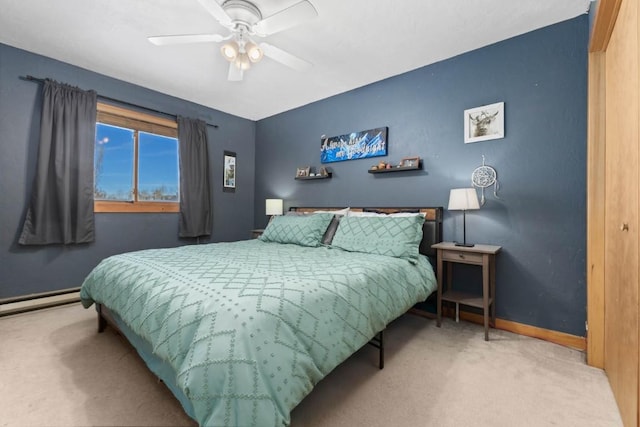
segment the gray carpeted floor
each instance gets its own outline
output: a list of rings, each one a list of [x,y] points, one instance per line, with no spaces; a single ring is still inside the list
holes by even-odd
[[[386,367],[381,371],[376,368],[377,350],[367,345],[330,374],[292,413],[292,426],[582,426],[622,426],[613,396],[603,371],[586,366],[583,353],[553,344],[500,331],[491,330],[491,341],[485,343],[481,326],[446,319],[440,329],[431,320],[405,315],[390,325],[386,334]],[[110,328],[104,334],[97,334],[95,309],[86,310],[75,304],[0,319],[0,426],[51,426],[122,425],[169,426],[194,425],[168,390],[150,372],[132,348]]]

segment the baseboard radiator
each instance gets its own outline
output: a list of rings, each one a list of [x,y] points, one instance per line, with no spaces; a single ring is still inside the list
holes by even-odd
[[[0,317],[15,314],[78,302],[80,301],[80,288],[70,288],[56,291],[32,294],[16,297],[0,299]]]

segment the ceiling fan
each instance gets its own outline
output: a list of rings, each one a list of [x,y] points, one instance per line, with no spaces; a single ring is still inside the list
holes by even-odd
[[[265,37],[288,29],[317,16],[316,10],[308,0],[303,0],[270,16],[263,18],[262,13],[256,5],[246,0],[227,0],[220,4],[215,0],[197,0],[201,5],[222,25],[231,31],[229,35],[207,34],[170,35],[147,37],[150,42],[158,46],[180,44],[210,42],[226,42],[221,48],[222,56],[230,62],[228,74],[228,81],[242,81],[244,72],[253,64],[260,61],[264,55],[295,70],[304,71],[311,67],[310,63],[266,42],[256,43],[251,37]]]

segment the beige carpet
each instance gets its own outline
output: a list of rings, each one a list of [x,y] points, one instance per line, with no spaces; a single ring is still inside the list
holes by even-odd
[[[292,426],[599,426],[622,426],[619,414],[605,375],[603,371],[585,366],[583,353],[546,342],[501,331],[491,331],[491,341],[485,343],[481,326],[447,319],[439,329],[432,320],[406,315],[389,326],[386,335],[387,358],[385,370],[377,370],[377,350],[367,345],[328,376],[292,413]],[[194,425],[168,390],[151,374],[132,348],[110,329],[102,334],[97,334],[95,309],[85,310],[76,304],[0,318],[0,426],[52,426],[121,425],[169,426]]]

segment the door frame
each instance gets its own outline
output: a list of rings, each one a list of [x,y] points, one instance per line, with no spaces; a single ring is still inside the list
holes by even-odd
[[[589,46],[588,73],[588,130],[587,153],[587,265],[587,363],[592,366],[604,369],[605,337],[605,272],[604,268],[605,252],[605,149],[606,131],[605,110],[606,103],[605,82],[606,50],[623,0],[598,0]]]

